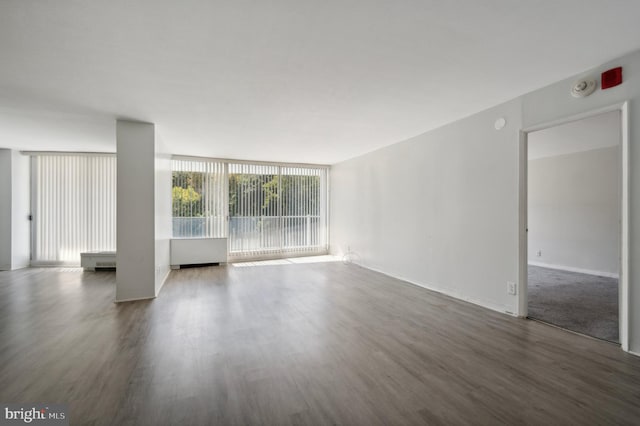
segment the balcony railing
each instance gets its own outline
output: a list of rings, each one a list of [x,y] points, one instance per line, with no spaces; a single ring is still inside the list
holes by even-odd
[[[265,216],[243,217],[238,216],[230,217],[228,225],[229,251],[231,256],[238,255],[268,253],[281,251],[286,252],[317,250],[326,249],[326,229],[319,216],[306,215],[308,216]],[[180,238],[223,237],[226,235],[215,235],[210,231],[224,229],[224,217],[173,217],[173,237]]]

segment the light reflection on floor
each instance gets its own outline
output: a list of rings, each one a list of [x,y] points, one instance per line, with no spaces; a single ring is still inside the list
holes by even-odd
[[[343,261],[341,257],[329,255],[323,255],[321,256],[295,257],[293,258],[279,259],[258,261],[238,262],[230,263],[235,267],[271,266],[278,265],[299,264],[333,262]]]

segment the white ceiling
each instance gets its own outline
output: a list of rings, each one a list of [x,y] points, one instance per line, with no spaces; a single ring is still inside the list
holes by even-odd
[[[584,119],[567,123],[528,134],[528,159],[533,160],[550,157],[615,146],[621,144],[621,111],[614,111]]]
[[[334,163],[408,138],[502,102],[640,48],[640,3],[636,0],[527,0],[445,0],[323,0],[229,1],[197,0],[62,0],[58,1],[4,0],[0,3],[0,146],[33,150],[115,151],[114,117],[151,121],[173,153],[232,158],[319,163]]]

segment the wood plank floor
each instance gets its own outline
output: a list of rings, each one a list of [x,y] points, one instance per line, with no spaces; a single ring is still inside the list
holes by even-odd
[[[173,272],[157,300],[114,304],[114,272],[85,273],[72,270],[32,269],[0,273],[0,402],[68,402],[72,424],[177,424],[258,425],[319,424],[371,425],[408,424],[637,424],[640,419],[640,358],[625,354],[615,345],[573,334],[532,321],[514,318],[446,297],[353,265],[338,262],[279,266],[193,268]]]

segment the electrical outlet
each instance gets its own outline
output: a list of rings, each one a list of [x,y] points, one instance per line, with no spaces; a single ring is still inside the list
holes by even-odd
[[[536,257],[541,257],[542,255],[542,251],[540,250],[538,250],[536,254],[538,256]]]
[[[512,295],[516,295],[517,293],[517,287],[515,282],[507,282],[507,294]]]

